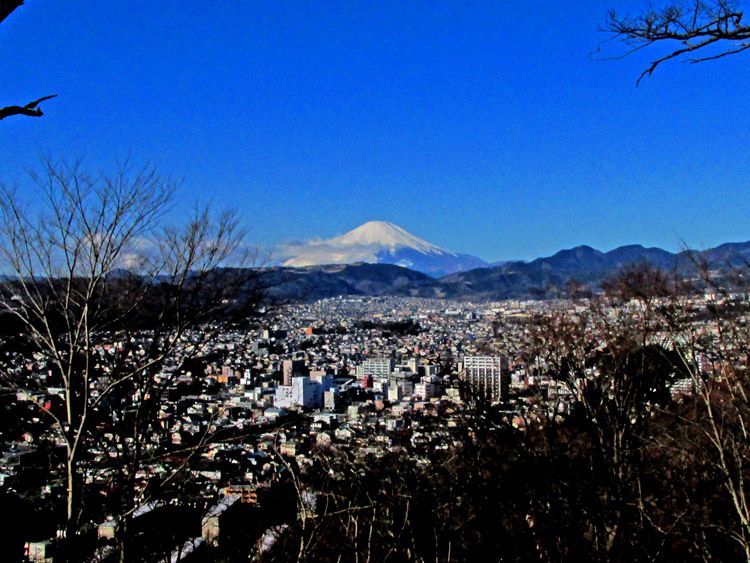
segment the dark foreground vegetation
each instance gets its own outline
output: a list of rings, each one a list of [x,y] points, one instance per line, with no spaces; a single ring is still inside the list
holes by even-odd
[[[558,384],[520,398],[514,410],[474,399],[462,416],[452,447],[416,457],[405,450],[378,457],[356,457],[342,451],[320,449],[311,468],[295,468],[297,490],[316,493],[314,508],[301,501],[295,521],[263,560],[358,561],[737,561],[750,559],[749,509],[746,498],[748,442],[748,351],[747,296],[742,273],[717,285],[707,270],[697,286],[648,267],[635,267],[610,281],[603,296],[560,305],[552,302],[545,313],[497,324],[497,345],[526,363],[529,374],[548,375]],[[542,394],[548,401],[554,392],[561,393],[556,408],[543,407]]]

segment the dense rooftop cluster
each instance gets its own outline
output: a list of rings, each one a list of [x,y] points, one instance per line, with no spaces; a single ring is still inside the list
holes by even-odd
[[[130,536],[138,539],[129,557],[149,558],[158,553],[175,561],[266,554],[287,550],[292,526],[319,517],[328,486],[343,478],[348,468],[360,467],[361,476],[394,456],[429,476],[490,428],[531,436],[551,422],[562,426],[592,405],[592,383],[606,379],[605,363],[584,358],[578,369],[561,367],[583,342],[595,358],[612,344],[602,323],[648,333],[641,345],[672,351],[681,336],[662,324],[644,332],[644,326],[629,326],[624,319],[643,319],[643,302],[599,305],[594,318],[592,301],[510,301],[480,304],[413,298],[342,297],[285,306],[271,312],[252,328],[224,330],[207,340],[199,330],[183,334],[174,357],[153,376],[170,382],[159,398],[134,390],[129,410],[153,409],[153,431],[142,445],[117,435],[117,425],[102,417],[100,441],[89,445],[83,463],[88,521],[82,530],[82,549],[103,561],[116,553],[122,506],[112,485],[114,472],[133,471],[130,494],[141,501],[129,513]],[[53,553],[66,472],[61,465],[59,431],[44,413],[63,401],[64,390],[43,358],[5,349],[2,354],[21,385],[3,394],[2,457],[0,461],[3,501],[18,513],[17,525],[6,530],[14,553],[42,562]],[[700,378],[667,366],[641,392],[643,401],[628,406],[633,428],[668,404],[695,395]],[[719,336],[702,311],[718,302],[715,295],[687,296],[681,306],[691,330],[710,340]],[[94,350],[94,358],[139,357],[150,344],[136,335],[126,342],[115,341]],[[719,360],[706,349],[695,356],[697,373],[708,374],[708,365]],[[329,458],[330,484],[320,482],[320,463]],[[616,387],[597,387],[608,399],[619,400]],[[137,463],[124,469],[122,463],[138,447]],[[651,307],[667,307],[668,300],[653,299]],[[103,392],[109,381],[104,377],[97,384]],[[125,420],[134,413],[122,411],[118,416]],[[114,407],[105,400],[97,408]]]

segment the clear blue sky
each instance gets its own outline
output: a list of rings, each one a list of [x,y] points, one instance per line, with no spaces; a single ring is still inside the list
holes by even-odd
[[[2,71],[0,105],[24,102],[55,92],[42,119],[16,117],[0,122],[0,176],[4,182],[22,182],[42,151],[67,159],[82,156],[96,168],[128,155],[155,163],[164,174],[181,179],[180,196],[185,203],[208,199],[241,212],[255,242],[264,244],[340,234],[370,219],[390,220],[435,244],[488,259],[531,258],[583,243],[605,250],[630,242],[676,249],[682,239],[699,248],[750,237],[749,57],[741,55],[699,65],[667,63],[636,89],[635,80],[656,51],[646,51],[620,61],[602,61],[595,51],[608,36],[597,31],[610,7],[637,12],[647,0],[438,2],[290,2],[78,1],[29,0],[1,25]],[[606,54],[622,52],[618,43],[603,43]]]

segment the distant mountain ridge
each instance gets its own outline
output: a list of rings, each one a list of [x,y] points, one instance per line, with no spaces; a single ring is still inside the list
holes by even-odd
[[[279,267],[261,271],[265,286],[270,287],[269,296],[274,299],[307,301],[340,295],[391,295],[478,300],[483,299],[543,298],[564,295],[568,282],[575,280],[595,290],[607,279],[628,265],[643,263],[687,276],[694,274],[696,262],[704,262],[713,270],[720,271],[750,263],[750,242],[724,244],[704,251],[686,251],[674,253],[658,248],[649,248],[638,245],[626,245],[605,253],[585,245],[559,251],[553,255],[528,262],[520,261],[505,262],[493,267],[488,265],[435,278],[397,264],[379,263],[366,263],[295,267]]]
[[[539,258],[529,262],[514,261],[491,269],[475,270],[444,276],[439,281],[446,296],[472,298],[499,299],[528,297],[547,297],[564,294],[568,283],[572,280],[582,283],[596,290],[604,280],[615,275],[625,267],[634,264],[645,263],[666,271],[672,271],[684,276],[695,274],[697,264],[703,262],[711,269],[726,272],[729,268],[750,263],[750,242],[723,244],[715,248],[702,251],[687,250],[675,254],[653,246],[649,248],[638,245],[625,245],[605,253],[585,245],[559,251],[550,257]]]
[[[362,262],[374,264],[388,264],[401,266],[436,277],[480,267],[489,266],[485,261],[474,256],[452,252],[434,245],[412,234],[395,224],[385,221],[369,221],[343,235],[322,241],[310,241],[294,245],[288,245],[281,251],[288,256],[281,264],[287,267],[296,267],[319,266],[330,264],[352,264]]]

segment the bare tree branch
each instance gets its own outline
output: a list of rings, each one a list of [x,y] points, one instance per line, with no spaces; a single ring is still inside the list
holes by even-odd
[[[52,98],[57,97],[57,93],[52,95],[45,96],[29,103],[24,106],[7,106],[0,109],[0,120],[1,120],[14,115],[22,115],[34,117],[40,117],[44,115],[40,107],[36,107],[42,102]]]
[[[668,53],[653,60],[640,76],[637,83],[647,76],[651,76],[657,67],[664,62],[691,53],[707,51],[711,54],[695,56],[686,60],[692,63],[714,60],[725,56],[739,53],[750,48],[750,26],[743,22],[743,13],[739,6],[739,2],[732,0],[695,0],[690,2],[673,2],[659,9],[651,8],[636,16],[621,16],[612,11],[608,14],[604,30],[612,33],[632,48],[627,54],[651,45],[663,43],[674,46]]]

